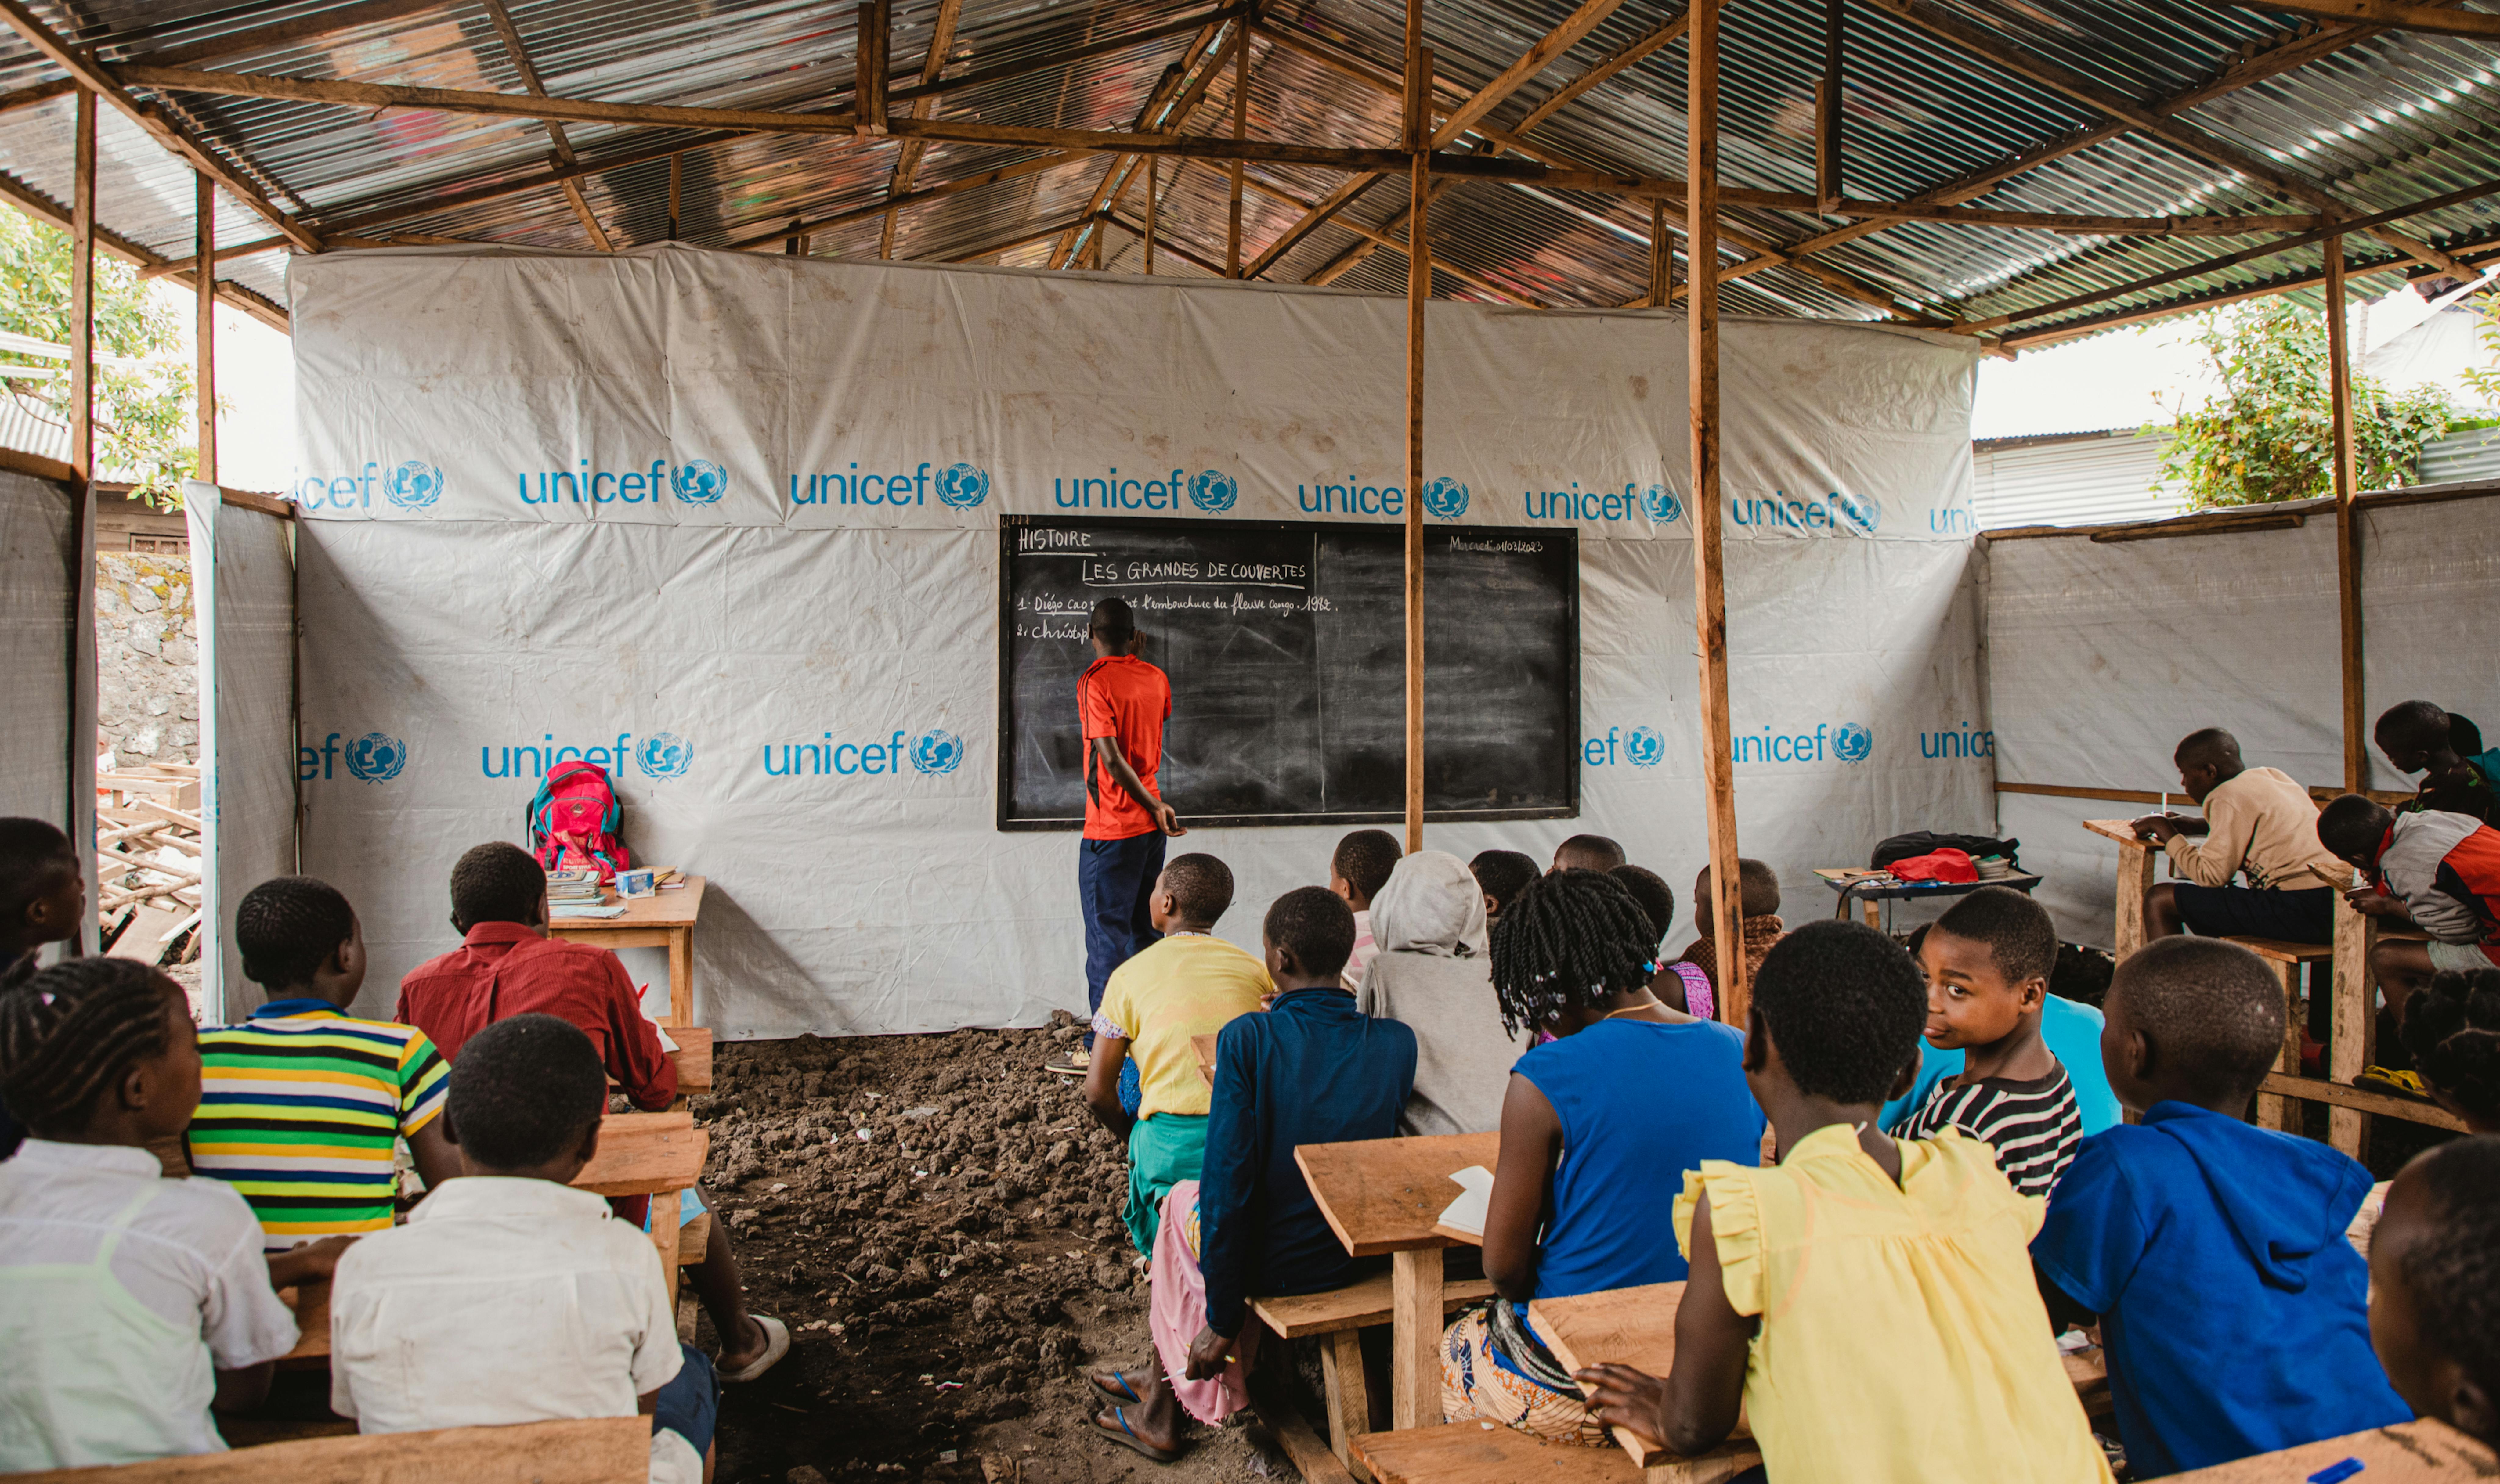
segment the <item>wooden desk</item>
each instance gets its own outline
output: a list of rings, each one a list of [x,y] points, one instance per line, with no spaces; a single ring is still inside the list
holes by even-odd
[[[633,1416],[355,1436],[352,1422],[313,1426],[348,1428],[348,1435],[299,1438],[208,1454],[111,1467],[41,1471],[12,1476],[12,1484],[432,1484],[449,1478],[467,1484],[638,1484],[647,1477],[650,1421]],[[221,1430],[238,1421],[220,1417]]]
[[[670,1011],[665,1025],[691,1025],[694,1020],[693,935],[706,888],[707,878],[692,875],[681,889],[662,890],[654,896],[622,902],[626,913],[610,919],[552,917],[547,928],[550,937],[610,949],[637,947],[666,948],[669,955]],[[603,893],[604,904],[620,904],[612,888]]]
[[[571,1183],[575,1187],[607,1197],[650,1196],[650,1238],[661,1256],[673,1310],[676,1299],[679,1244],[678,1194],[696,1183],[707,1155],[708,1133],[694,1126],[690,1113],[674,1111],[655,1113],[609,1114],[602,1120],[598,1152]]]
[[[2298,1484],[2349,1461],[2363,1466],[2350,1475],[2353,1484],[2445,1484],[2449,1481],[2489,1480],[2500,1468],[2492,1450],[2451,1427],[2430,1418],[2321,1441],[2169,1477],[2173,1484]]]
[[[1440,1421],[1439,1339],[1443,1326],[1443,1248],[1456,1243],[1473,1244],[1474,1240],[1435,1225],[1439,1212],[1463,1192],[1448,1176],[1470,1165],[1497,1168],[1499,1135],[1490,1133],[1299,1145],[1295,1157],[1321,1212],[1352,1256],[1391,1255],[1393,1285],[1393,1427],[1409,1430]]]
[[[2082,822],[2084,829],[2119,843],[2120,860],[2117,875],[2113,957],[2122,962],[2146,942],[2143,900],[2155,882],[2155,857],[2163,853],[2159,844],[2136,837],[2129,820],[2089,820]]]

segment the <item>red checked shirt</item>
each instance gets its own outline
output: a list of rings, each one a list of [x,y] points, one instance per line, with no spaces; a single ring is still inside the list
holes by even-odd
[[[1153,664],[1127,655],[1096,659],[1080,678],[1079,700],[1084,740],[1087,789],[1083,838],[1099,840],[1122,840],[1153,832],[1159,827],[1147,803],[1132,796],[1095,757],[1095,739],[1111,737],[1148,790],[1160,795],[1157,776],[1163,756],[1164,728],[1171,710],[1171,690],[1166,674]]]
[[[537,930],[517,923],[486,922],[471,928],[461,948],[424,963],[404,977],[395,1020],[420,1028],[454,1064],[466,1040],[495,1020],[525,1013],[550,1014],[579,1026],[598,1049],[605,1066],[638,1107],[664,1111],[676,1093],[676,1072],[663,1052],[655,1026],[642,1016],[635,987],[612,951],[542,937]]]

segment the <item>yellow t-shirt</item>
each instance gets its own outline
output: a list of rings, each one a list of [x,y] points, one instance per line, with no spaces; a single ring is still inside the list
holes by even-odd
[[[1137,1061],[1141,1097],[1138,1117],[1164,1113],[1204,1116],[1209,1112],[1211,1088],[1200,1068],[1192,1043],[1196,1035],[1216,1033],[1234,1016],[1259,1011],[1261,997],[1273,989],[1262,961],[1235,946],[1209,934],[1168,935],[1122,963],[1109,977],[1094,1024],[1095,1033],[1128,1040],[1128,1054]]]
[[[1775,1168],[1753,1168],[1712,1159],[1687,1175],[1673,1213],[1678,1243],[1689,1255],[1694,1206],[1706,1189],[1725,1289],[1738,1314],[1762,1316],[1750,1349],[1743,1403],[1772,1480],[1851,1480],[1855,1484],[2109,1484],[2112,1475],[2059,1358],[2027,1250],[2044,1218],[2045,1202],[2014,1192],[1987,1145],[1950,1130],[1930,1140],[1899,1141],[1903,1170],[1897,1186],[1860,1147],[1851,1126],[1831,1124],[1808,1136]]]

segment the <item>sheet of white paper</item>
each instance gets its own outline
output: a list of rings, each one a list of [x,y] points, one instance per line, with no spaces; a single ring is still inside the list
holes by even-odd
[[[1494,1174],[1481,1166],[1470,1166],[1448,1177],[1462,1187],[1464,1193],[1449,1205],[1438,1217],[1438,1224],[1478,1237],[1482,1236],[1489,1210],[1489,1202],[1494,1183]]]
[[[551,905],[550,916],[557,919],[574,918],[610,919],[622,916],[627,909],[623,904],[599,905],[584,903],[567,903],[559,902]]]

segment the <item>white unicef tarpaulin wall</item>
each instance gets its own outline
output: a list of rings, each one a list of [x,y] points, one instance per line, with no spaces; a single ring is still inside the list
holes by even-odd
[[[584,755],[616,774],[637,856],[710,878],[696,957],[700,1018],[727,1035],[914,1030],[1031,1021],[1083,997],[1072,836],[994,830],[999,513],[1396,521],[1402,513],[1403,304],[1379,297],[1246,285],[828,262],[664,248],[611,256],[402,249],[304,258],[291,267],[298,365],[304,862],[356,898],[375,958],[367,1004],[382,1006],[405,969],[448,946],[446,872],[469,844],[512,837],[547,760]],[[1781,865],[1797,918],[1829,911],[1811,866],[1855,862],[1885,832],[1983,825],[1990,814],[1968,517],[1970,349],[1937,338],[1874,328],[1733,321],[1726,334],[1727,568],[1745,849]],[[1583,816],[1576,821],[1431,826],[1435,848],[1549,850],[1574,829],[1602,829],[1679,885],[1704,860],[1693,642],[1682,321],[1661,316],[1518,314],[1443,303],[1431,308],[1427,519],[1475,525],[1571,525],[1583,538]],[[1246,944],[1274,894],[1323,878],[1337,828],[1201,829],[1175,845],[1224,856],[1238,881],[1225,933]],[[767,747],[826,740],[869,747],[851,775],[771,776]]]
[[[213,864],[202,879],[202,997],[214,1017],[237,1020],[259,1004],[259,993],[246,980],[231,932],[236,905],[255,884],[296,870],[294,751],[295,610],[288,519],[225,501],[214,485],[192,480],[184,485],[205,695],[201,711],[203,858]]]
[[[2276,766],[2307,785],[2340,787],[2344,774],[2336,546],[2331,503],[2312,500],[2283,508],[2305,517],[2302,526],[2109,542],[2079,534],[1986,543],[1987,676],[2002,782],[2174,793],[2173,808],[2188,809],[2170,758],[2180,737],[2208,725],[2233,731],[2250,765]],[[2418,503],[2362,501],[2355,518],[2362,598],[2364,726],[2401,699],[2429,698],[2500,731],[2500,692],[2480,637],[2500,626],[2500,497]],[[1997,800],[2002,831],[2022,839],[2023,864],[2050,876],[2039,892],[2067,938],[2107,947],[2112,941],[2117,845],[2080,829],[2080,820],[2154,813],[2155,805],[2003,792]],[[2405,790],[2417,780],[2394,773],[2374,747],[2367,750],[2370,788]]]

